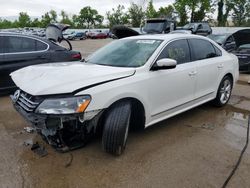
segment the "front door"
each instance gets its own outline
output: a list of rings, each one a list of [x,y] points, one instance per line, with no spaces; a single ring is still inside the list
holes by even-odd
[[[174,59],[178,62],[176,68],[164,70],[152,71],[150,72],[148,82],[149,90],[148,90],[151,115],[151,121],[157,119],[166,117],[168,114],[172,113],[177,109],[187,104],[194,99],[194,93],[196,81],[196,76],[197,72],[196,67],[196,63],[191,62],[190,53],[189,47],[186,39],[182,39],[173,41],[166,46],[161,53],[157,59],[168,58]]]

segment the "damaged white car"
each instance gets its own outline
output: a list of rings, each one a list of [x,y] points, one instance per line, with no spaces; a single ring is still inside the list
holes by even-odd
[[[15,109],[31,123],[47,142],[60,151],[66,151],[83,146],[97,132],[102,133],[102,143],[104,150],[110,153],[119,155],[123,152],[126,144],[129,129],[143,128],[212,100],[216,106],[223,106],[228,102],[234,84],[238,78],[238,61],[236,56],[228,53],[213,41],[204,37],[186,34],[169,34],[167,35],[150,35],[131,37],[115,41],[100,49],[84,61],[75,63],[42,64],[21,69],[12,73],[11,77],[19,89],[11,96]]]

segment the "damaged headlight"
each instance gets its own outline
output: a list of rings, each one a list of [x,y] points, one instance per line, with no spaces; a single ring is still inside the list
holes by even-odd
[[[36,110],[36,113],[45,114],[68,114],[83,113],[89,104],[91,99],[91,97],[89,96],[76,96],[78,97],[65,98],[47,99],[46,99],[40,104]]]

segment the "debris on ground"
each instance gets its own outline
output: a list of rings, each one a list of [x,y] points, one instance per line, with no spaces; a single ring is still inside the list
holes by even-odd
[[[31,150],[35,153],[37,154],[41,157],[46,157],[44,156],[48,155],[48,153],[44,146],[40,146],[37,141],[36,143],[32,145]]]
[[[71,166],[73,159],[73,155],[74,154],[70,153],[70,158],[65,165],[65,168],[69,168],[67,167]]]
[[[215,127],[214,124],[208,123],[204,123],[201,127],[201,128],[210,130],[214,130]]]
[[[24,130],[29,133],[33,133],[35,130],[35,128],[31,127],[24,127]]]
[[[24,141],[24,145],[27,146],[32,146],[33,144],[33,140],[32,139],[28,139]]]

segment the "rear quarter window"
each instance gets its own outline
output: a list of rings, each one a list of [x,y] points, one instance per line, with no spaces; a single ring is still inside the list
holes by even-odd
[[[45,50],[47,49],[48,45],[44,43],[37,40],[36,43],[36,51],[40,51]]]
[[[222,56],[222,52],[219,48],[214,45],[213,46],[215,50],[216,56]]]
[[[193,61],[206,59],[210,58],[217,57],[217,54],[214,45],[212,45],[209,41],[201,39],[190,39],[188,40],[191,48],[192,58]]]

